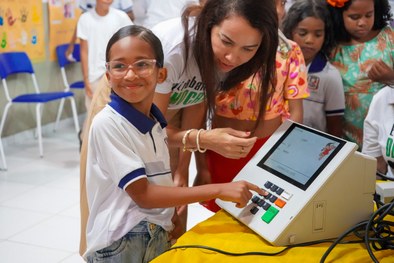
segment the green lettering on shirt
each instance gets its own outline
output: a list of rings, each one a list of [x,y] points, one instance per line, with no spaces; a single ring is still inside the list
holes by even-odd
[[[393,138],[388,137],[390,138],[387,139],[386,148],[386,156],[389,157],[394,158],[394,147]]]

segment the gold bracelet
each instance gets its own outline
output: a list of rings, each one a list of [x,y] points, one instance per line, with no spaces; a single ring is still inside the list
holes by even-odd
[[[193,148],[187,148],[186,146],[186,142],[187,138],[192,131],[197,130],[195,129],[190,129],[186,131],[182,139],[183,148],[183,152],[185,152],[187,150],[191,152],[197,151],[197,149]]]
[[[204,129],[199,129],[201,130],[198,130],[196,138],[196,142],[197,150],[201,153],[207,152],[205,151],[208,149],[201,149],[200,146],[199,141],[200,143],[199,139],[201,131],[204,131]]]

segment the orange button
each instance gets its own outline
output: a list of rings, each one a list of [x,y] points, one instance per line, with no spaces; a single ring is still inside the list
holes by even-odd
[[[278,198],[275,202],[274,204],[281,208],[283,208],[286,203],[286,202],[281,199]]]

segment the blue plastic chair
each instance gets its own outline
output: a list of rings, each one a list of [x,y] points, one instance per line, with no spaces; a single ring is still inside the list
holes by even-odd
[[[67,66],[71,64],[80,62],[80,45],[78,44],[74,44],[74,49],[72,55],[72,56],[74,60],[72,61],[68,60],[66,56],[66,51],[69,45],[70,44],[61,44],[56,47],[56,52],[58,64],[60,68],[62,78],[64,86],[65,86],[65,90],[68,91],[71,89],[80,89],[78,90],[84,89],[84,83],[82,80],[69,83],[67,76],[66,71]],[[59,106],[55,124],[54,130],[56,130],[58,126],[63,109],[64,103],[64,99],[62,99]]]
[[[0,54],[0,75],[5,94],[7,100],[2,117],[0,127],[0,139],[2,134],[7,115],[10,108],[13,104],[36,104],[36,113],[37,133],[40,157],[43,157],[42,133],[41,126],[41,118],[42,106],[46,103],[64,99],[69,99],[71,104],[73,116],[76,132],[79,133],[79,127],[77,111],[73,93],[69,91],[49,92],[41,93],[37,81],[31,61],[25,52],[9,52]],[[11,75],[15,75],[16,74],[30,74],[32,81],[35,93],[29,93],[21,94],[11,97],[10,94],[6,79]],[[5,157],[0,148],[0,152],[5,170],[7,168]],[[12,121],[18,121],[17,116]],[[15,87],[13,89],[15,90],[19,87]]]

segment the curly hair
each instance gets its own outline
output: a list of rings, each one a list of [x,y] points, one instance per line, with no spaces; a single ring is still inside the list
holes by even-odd
[[[343,12],[349,9],[350,5],[356,0],[350,0],[345,3],[343,7],[339,8],[338,7],[334,7],[327,3],[328,8],[330,12],[333,23],[333,27],[334,27],[336,31],[334,36],[337,43],[345,42],[349,42],[351,39],[351,37],[345,28],[343,17]],[[373,30],[380,30],[385,27],[389,25],[389,23],[392,19],[392,15],[390,11],[390,6],[388,0],[374,0],[374,19]]]

